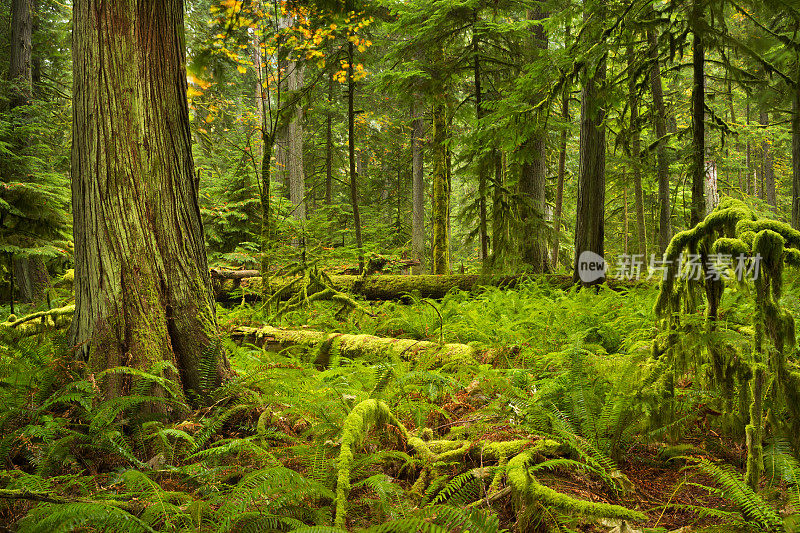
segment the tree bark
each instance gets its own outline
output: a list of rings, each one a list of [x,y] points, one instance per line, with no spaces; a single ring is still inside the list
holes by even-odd
[[[11,93],[10,102],[12,108],[26,104],[32,96],[32,41],[33,19],[33,7],[32,0],[13,0],[11,6],[12,15],[11,34],[11,52],[9,77],[13,84]]]
[[[601,90],[606,78],[606,53],[598,61],[588,63],[584,77],[584,82],[581,101],[581,116],[578,183],[573,280],[577,283],[580,279],[579,268],[581,253],[591,252],[603,258],[604,252],[605,177],[605,164],[606,138],[604,121],[605,117],[605,105],[602,99]],[[602,276],[583,285],[600,284],[606,278]],[[602,4],[599,12],[601,21],[606,5]],[[589,13],[584,11],[584,19],[588,19]]]
[[[541,229],[544,225],[544,214],[546,203],[546,141],[547,133],[544,128],[543,111],[534,119],[537,123],[534,133],[526,142],[523,149],[525,159],[522,165],[520,180],[520,192],[523,198],[521,213],[523,228],[521,240],[521,254],[523,262],[535,272],[540,273],[548,270],[547,251],[546,241]],[[535,57],[548,47],[548,38],[541,22],[533,26],[533,38],[535,45]],[[537,2],[532,14],[528,18],[539,22],[548,15],[542,11],[541,5]]]
[[[432,274],[449,274],[450,270],[449,243],[449,213],[448,160],[446,142],[448,136],[447,127],[446,107],[443,95],[437,95],[433,107],[433,165],[432,174],[433,196],[432,219],[433,228],[432,249]]]
[[[76,310],[70,335],[79,357],[87,360],[91,372],[124,365],[148,371],[155,364],[167,360],[179,370],[176,377],[185,391],[200,392],[206,377],[200,371],[207,358],[214,357],[212,381],[218,382],[229,372],[227,360],[218,345],[218,331],[206,257],[191,147],[186,89],[183,7],[182,0],[138,1],[110,4],[97,0],[76,0],[73,11],[73,112],[72,189],[74,220]],[[109,376],[101,385],[108,396],[128,393],[131,385],[126,378]]]
[[[412,135],[411,139],[412,161],[412,259],[418,261],[420,265],[412,267],[412,274],[422,274],[425,270],[425,211],[423,155],[424,127],[421,105],[418,95],[415,95],[415,101],[411,108],[412,118]]]
[[[652,99],[655,110],[654,117],[654,124],[657,141],[656,150],[659,216],[659,252],[663,255],[671,238],[670,208],[669,171],[669,162],[667,158],[666,147],[667,126],[666,111],[663,96],[663,90],[658,50],[657,34],[655,29],[648,29],[647,34],[651,64],[650,79]]]
[[[703,33],[703,26],[705,22],[700,4],[702,0],[693,0],[690,19],[694,39],[692,56],[693,64],[692,115],[692,188],[690,219],[690,225],[694,228],[705,216],[705,180],[706,176],[705,153],[705,76],[704,67],[705,55]]]

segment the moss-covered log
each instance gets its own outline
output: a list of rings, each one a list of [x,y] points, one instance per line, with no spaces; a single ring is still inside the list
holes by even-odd
[[[361,296],[368,300],[395,300],[402,299],[408,294],[414,294],[424,298],[442,298],[451,290],[471,291],[485,286],[512,287],[531,277],[527,276],[514,276],[484,277],[476,275],[375,275],[366,277],[351,275],[334,275],[330,277],[335,287],[340,291]],[[217,301],[239,301],[243,298],[250,301],[258,299],[262,293],[262,277],[253,277],[242,279],[231,280],[225,279],[214,279],[215,291]],[[545,275],[535,278],[547,281],[556,288],[566,289],[574,286],[571,277],[560,275]],[[270,294],[285,286],[290,280],[279,276],[270,280]],[[615,289],[630,288],[638,283],[616,280],[609,280],[609,286]],[[292,292],[288,292],[284,297],[289,298]]]
[[[328,366],[333,358],[364,359],[379,361],[385,361],[395,359],[425,361],[428,366],[435,367],[450,365],[476,364],[477,359],[492,358],[490,351],[464,344],[440,344],[432,342],[409,339],[387,338],[368,335],[356,335],[304,330],[285,330],[267,326],[261,328],[243,327],[236,328],[231,335],[236,342],[249,343],[275,351],[292,346],[300,346],[315,363],[321,366]]]

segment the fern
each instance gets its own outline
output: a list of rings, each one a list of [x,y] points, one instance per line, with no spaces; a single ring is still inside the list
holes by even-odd
[[[770,506],[743,481],[740,474],[729,465],[717,465],[705,459],[700,459],[695,466],[698,470],[715,480],[720,486],[720,494],[739,508],[746,519],[756,522],[766,531],[780,531],[783,527],[781,519],[774,509]],[[708,490],[715,492],[711,487],[704,487]]]

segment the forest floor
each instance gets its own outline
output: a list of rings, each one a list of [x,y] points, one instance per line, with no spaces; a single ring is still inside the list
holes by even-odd
[[[361,531],[552,531],[631,532],[796,530],[798,506],[797,461],[786,455],[780,435],[768,435],[765,444],[765,474],[758,492],[749,491],[742,481],[747,451],[742,430],[722,414],[722,403],[700,355],[708,341],[704,333],[687,331],[673,392],[667,393],[664,364],[653,359],[653,343],[665,340],[653,311],[657,289],[577,291],[531,282],[503,289],[489,287],[473,293],[453,291],[438,301],[412,297],[406,302],[362,302],[374,317],[357,311],[343,315],[333,302],[321,302],[286,313],[277,324],[257,303],[218,308],[221,327],[227,334],[242,326],[276,325],[285,328],[466,344],[478,354],[496,350],[491,363],[373,354],[349,360],[335,342],[297,343],[274,351],[222,339],[239,378],[206,394],[211,407],[190,412],[177,423],[136,419],[135,410],[145,398],[113,403],[99,401],[90,382],[64,360],[59,337],[29,339],[2,348],[5,362],[0,398],[9,407],[0,417],[0,501],[0,518],[15,531],[54,531],[57,519],[74,524],[71,530],[134,531]],[[745,326],[752,311],[748,292],[733,292],[722,301],[728,342],[743,350],[750,342]],[[530,485],[514,485],[512,457],[537,449],[522,465]],[[627,513],[644,513],[646,520],[613,520]],[[344,442],[352,442],[352,458],[343,461]],[[498,454],[492,443],[505,443],[514,450]],[[318,365],[321,351],[326,349],[325,366]],[[343,492],[342,471],[350,483]]]

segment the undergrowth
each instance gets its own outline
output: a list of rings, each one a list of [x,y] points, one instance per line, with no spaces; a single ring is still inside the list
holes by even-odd
[[[717,409],[718,402],[700,362],[686,358],[683,373],[671,375],[673,394],[664,395],[665,365],[652,354],[653,341],[665,342],[654,325],[655,288],[642,287],[627,292],[557,290],[536,282],[512,289],[486,289],[477,294],[452,293],[436,303],[412,297],[410,304],[385,303],[371,307],[375,317],[353,315],[344,322],[334,317],[337,309],[322,302],[287,313],[282,323],[329,331],[365,333],[502,348],[492,361],[441,370],[397,360],[371,364],[338,356],[333,345],[326,366],[305,362],[291,349],[275,353],[221,339],[238,377],[207,394],[207,408],[193,411],[171,392],[176,385],[163,378],[164,364],[145,371],[111,370],[133,374],[142,392],[111,400],[101,398],[95,379],[70,359],[67,343],[56,335],[0,345],[0,399],[5,407],[0,416],[0,517],[16,531],[465,531],[596,531],[612,518],[656,532],[677,521],[718,530],[792,530],[800,504],[800,467],[790,445],[776,434],[764,449],[766,473],[759,492],[743,483],[742,435],[734,435]],[[747,344],[748,298],[734,293],[723,301],[717,335]],[[264,317],[252,306],[221,311],[222,327],[259,323]],[[671,481],[657,493],[640,468],[655,468]],[[702,349],[707,336],[688,332],[679,342]],[[155,382],[166,394],[156,397],[145,394]],[[164,413],[188,413],[181,421],[169,421]]]

